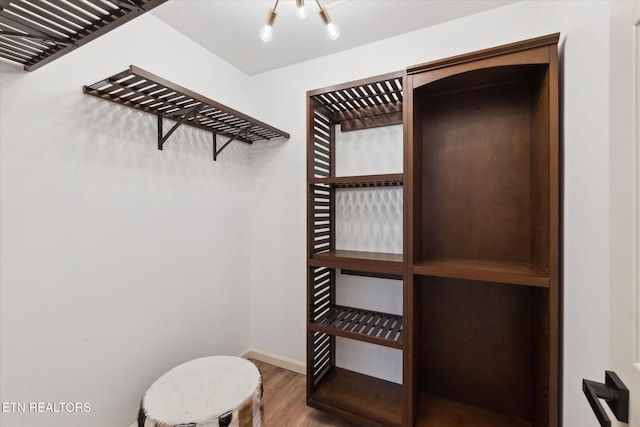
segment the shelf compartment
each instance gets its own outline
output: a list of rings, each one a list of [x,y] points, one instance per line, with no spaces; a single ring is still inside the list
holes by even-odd
[[[507,419],[524,420],[534,426],[549,426],[549,376],[552,364],[553,334],[547,329],[551,319],[549,290],[544,288],[469,280],[426,276],[415,278],[415,291],[418,299],[417,318],[420,331],[420,338],[417,376],[421,392],[503,416]]]
[[[489,282],[504,283],[529,286],[545,287],[549,287],[550,279],[535,265],[527,263],[501,262],[478,260],[441,258],[418,261],[413,266],[413,273],[419,275],[445,277],[461,279],[480,280]]]
[[[402,385],[340,368],[333,368],[321,381],[312,393],[307,403],[311,406],[342,417],[355,423],[373,426],[402,426]]]
[[[183,120],[185,124],[250,144],[259,141],[291,137],[287,133],[249,116],[135,66],[131,65],[128,69],[83,88],[84,93],[106,100],[175,121]]]
[[[73,5],[61,0],[30,0],[7,0],[1,2],[0,15],[0,40],[2,40],[4,49],[0,51],[0,57],[23,65],[25,71],[32,71],[66,54],[165,2],[167,0],[130,0],[126,2],[111,2],[92,0],[84,1],[72,1]]]
[[[431,426],[446,427],[461,427],[465,426],[482,427],[531,427],[531,423],[524,420],[518,419],[457,402],[432,395],[428,395],[423,393],[420,398],[420,404],[415,427],[427,427]]]
[[[337,305],[331,308],[323,317],[316,322],[309,325],[311,330],[371,343],[393,348],[402,349],[403,320],[403,316]]]
[[[419,101],[413,115],[415,190],[413,239],[417,260],[464,259],[478,260],[471,270],[500,272],[506,267],[506,274],[511,275],[516,283],[529,284],[528,278],[533,278],[533,286],[549,286],[537,278],[553,276],[551,237],[554,227],[551,213],[557,206],[557,194],[553,188],[556,173],[549,162],[557,148],[549,139],[551,124],[548,117],[549,69],[546,64],[498,67],[455,75],[415,89],[413,97]],[[512,282],[510,277],[500,279],[500,281]],[[519,274],[527,278],[520,281]]]
[[[395,72],[387,74],[321,89],[309,91],[308,96],[314,103],[316,107],[329,117],[332,123],[340,123],[343,132],[402,123],[403,93],[403,72]]]
[[[373,187],[380,187],[403,186],[403,174],[399,174],[383,174],[373,175],[351,176],[320,178],[312,178],[309,180],[311,184],[318,184],[325,185],[336,188],[350,188]]]
[[[403,275],[403,254],[342,250],[330,251],[312,254],[308,262],[310,266],[322,266],[363,272],[387,274],[399,276]]]

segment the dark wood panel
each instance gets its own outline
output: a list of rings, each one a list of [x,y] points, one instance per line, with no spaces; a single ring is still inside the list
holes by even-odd
[[[335,114],[334,118],[337,123],[360,118],[373,117],[385,115],[390,115],[396,113],[402,113],[402,101],[392,101],[394,102],[381,103],[368,107],[364,107],[357,110],[345,110]]]
[[[312,254],[309,260],[309,265],[314,266],[324,266],[332,268],[343,268],[348,270],[383,273],[397,275],[401,275],[403,271],[403,258],[402,254],[383,253],[342,250],[336,250],[327,252]]]
[[[558,319],[556,308],[552,309],[555,300],[552,296],[557,284],[553,279],[548,292],[533,292],[531,301],[533,329],[531,338],[532,348],[532,356],[531,375],[533,379],[533,398],[532,403],[533,407],[532,426],[555,426],[559,421],[556,406],[558,396],[557,383],[553,378],[557,378],[557,359],[558,355],[557,338]]]
[[[488,68],[483,68],[469,72],[454,75],[434,81],[426,86],[421,87],[416,91],[421,102],[433,97],[448,96],[460,96],[464,97],[469,90],[489,89],[492,88],[500,92],[500,87],[519,82],[526,85],[537,86],[540,76],[544,74],[548,68],[548,64],[546,62],[542,64],[510,65],[499,66]]]
[[[422,127],[422,208],[422,259],[445,257],[521,263],[531,262],[532,235],[531,230],[531,149],[530,90],[527,84],[510,84],[502,86],[468,91],[464,95],[431,97],[423,108]]]
[[[420,405],[417,419],[415,427],[531,427],[531,423],[527,421],[503,415],[432,395],[421,394]]]
[[[341,131],[346,132],[372,128],[393,125],[402,124],[402,112],[395,113],[380,115],[360,118],[345,120],[341,122]]]
[[[516,263],[446,258],[440,258],[417,261],[414,265],[412,270],[413,274],[432,276],[466,279],[531,286],[544,287],[549,287],[549,277],[536,266],[530,263]]]
[[[535,398],[535,374],[533,353],[534,337],[546,328],[546,321],[534,315],[533,292],[546,293],[546,289],[541,289],[492,283],[439,278],[421,278],[419,282],[422,294],[421,309],[421,388],[423,392],[520,419],[531,421],[533,414]]]
[[[551,167],[551,155],[552,151],[558,152],[557,143],[551,144],[549,135],[551,123],[549,111],[550,106],[550,90],[549,72],[548,67],[533,80],[536,89],[532,98],[531,133],[532,140],[531,149],[531,160],[532,196],[531,203],[532,217],[531,232],[536,238],[532,240],[532,261],[546,273],[550,275],[550,255],[552,234],[557,234],[557,226],[551,227],[552,216],[557,218],[557,210],[551,211],[552,193],[556,196],[558,185],[557,176],[552,181],[551,170],[557,170],[557,164]]]
[[[402,422],[402,386],[391,382],[336,367],[324,380],[307,404],[341,416],[360,425],[369,426],[400,426]]]
[[[472,52],[420,64],[413,66],[407,68],[407,72],[411,74],[420,73],[441,68],[480,60],[527,50],[532,50],[541,47],[545,47],[549,45],[555,45],[558,43],[560,34],[556,33],[535,38]]]
[[[333,176],[325,178],[318,178],[310,177],[309,182],[312,184],[324,184],[339,188],[370,187],[399,186],[403,184],[403,174],[381,174],[373,175],[351,176],[345,176],[337,177]]]
[[[364,277],[368,277],[388,279],[399,280],[403,280],[403,275],[368,272],[357,271],[345,269],[340,269],[341,274],[346,275],[350,275]]]

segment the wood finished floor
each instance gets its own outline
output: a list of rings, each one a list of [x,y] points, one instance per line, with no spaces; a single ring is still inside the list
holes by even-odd
[[[353,427],[354,425],[310,407],[306,406],[306,377],[300,374],[265,363],[256,360],[252,360],[262,373],[264,392],[264,427],[319,427],[323,426],[340,427]]]
[[[339,427],[355,427],[355,425],[305,405],[306,377],[300,374],[252,359],[261,372],[263,381],[264,395],[264,427],[320,427],[324,426]],[[432,397],[422,397],[426,399],[421,406],[421,412],[416,423],[416,427],[436,426],[443,427],[458,427],[462,426],[485,427],[526,427],[530,424],[458,403]],[[431,408],[427,413],[426,408]]]

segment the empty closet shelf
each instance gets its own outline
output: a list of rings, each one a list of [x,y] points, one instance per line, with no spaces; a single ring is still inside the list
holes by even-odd
[[[311,330],[322,332],[329,334],[371,343],[389,347],[401,349],[402,345],[403,321],[402,316],[343,306],[334,306],[322,319],[310,325]]]
[[[308,92],[312,101],[319,110],[335,123],[340,123],[343,132],[402,123],[403,93],[403,72],[396,72],[360,81],[355,84],[349,83]]]
[[[68,53],[165,2],[167,0],[133,0],[112,2],[96,0],[75,1],[55,0],[2,0],[0,4],[0,37],[2,41],[1,58],[24,65],[24,71],[32,71]]]
[[[309,183],[314,184],[327,185],[336,188],[349,188],[372,187],[378,187],[403,186],[403,174],[399,173],[400,174],[382,174],[374,175],[352,176],[333,177],[323,178],[311,178]]]
[[[544,272],[539,268],[531,263],[505,262],[467,259],[445,258],[436,258],[419,261],[413,265],[413,274],[432,276],[477,280],[500,283],[507,283],[527,286],[544,287],[549,287],[549,274]]]
[[[398,426],[402,425],[402,385],[341,368],[333,368],[322,378],[309,399],[309,405],[343,417],[360,424],[371,425]]]
[[[310,266],[336,268],[344,269],[363,272],[379,273],[384,274],[402,275],[403,265],[403,255],[401,254],[370,252],[360,251],[338,250],[312,254],[309,263]]]
[[[165,118],[177,121],[182,120],[187,125],[195,127],[250,144],[254,142],[282,138],[289,138],[289,134],[236,110],[133,65],[128,69],[83,88],[84,93],[106,100]]]

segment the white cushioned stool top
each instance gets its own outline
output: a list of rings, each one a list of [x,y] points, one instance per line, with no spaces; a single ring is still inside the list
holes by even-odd
[[[253,363],[240,357],[228,356],[212,356],[191,360],[170,370],[153,383],[147,391],[143,399],[142,405],[148,418],[171,425],[190,422],[201,423],[210,422],[239,406],[253,394],[261,383],[260,372]]]

